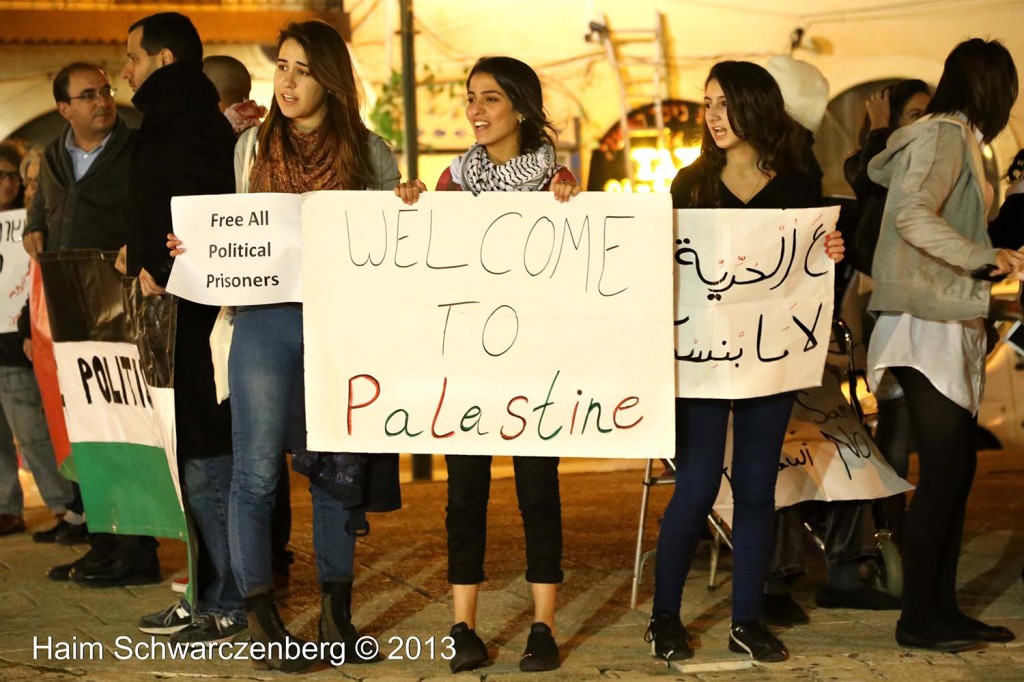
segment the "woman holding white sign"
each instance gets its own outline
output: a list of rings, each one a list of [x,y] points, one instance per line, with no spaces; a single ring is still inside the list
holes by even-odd
[[[381,659],[356,647],[358,634],[351,621],[353,566],[356,536],[368,532],[365,511],[390,511],[400,506],[397,454],[309,453],[305,448],[302,308],[301,304],[271,304],[236,308],[229,365],[234,451],[234,467],[229,510],[229,535],[232,565],[245,598],[247,619],[253,640],[259,643],[296,641],[284,627],[272,598],[271,517],[283,453],[290,448],[295,469],[310,476],[313,505],[313,538],[322,595],[319,631],[321,642],[345,643],[345,663],[367,663]],[[359,116],[359,97],[350,55],[338,31],[322,21],[292,23],[279,34],[273,101],[264,124],[244,132],[235,149],[236,189],[240,192],[302,193],[319,190],[391,190],[400,177],[388,144],[367,129]],[[263,662],[269,667],[297,673],[319,664],[321,659],[303,651],[301,656],[267,657]],[[173,255],[181,253],[181,243],[171,234],[168,243]]]
[[[729,416],[733,417],[733,459],[731,477],[734,502],[733,544],[734,550],[733,599],[729,649],[764,662],[784,661],[790,653],[761,620],[763,585],[773,541],[774,495],[780,454],[795,396],[793,391],[756,398],[738,400],[685,398],[676,400],[676,488],[662,521],[658,543],[653,611],[645,638],[651,644],[652,654],[670,661],[692,657],[689,636],[679,617],[683,587],[694,554],[721,483]],[[713,66],[705,85],[705,126],[700,158],[678,173],[671,187],[674,208],[807,208],[820,202],[820,181],[813,171],[806,131],[786,113],[780,88],[767,70],[750,62],[725,61]],[[836,261],[842,258],[843,246],[840,234],[831,232],[825,239],[825,251]]]
[[[544,110],[541,83],[531,66],[510,57],[484,57],[477,62],[468,76],[466,113],[477,141],[466,153],[456,158],[438,181],[437,191],[552,191],[558,201],[566,201],[581,191],[572,173],[555,161],[553,128]],[[488,663],[489,652],[475,630],[479,588],[485,577],[483,572],[491,456],[448,455],[446,461],[448,476],[448,502],[445,513],[448,538],[448,578],[453,590],[454,624],[450,632],[456,652],[449,665],[453,672],[478,668]],[[561,663],[553,633],[557,585],[563,581],[561,566],[562,541],[557,457],[513,457],[516,490],[524,525],[527,560],[526,580],[531,583],[534,600],[534,618],[519,668],[525,672],[555,670]],[[426,187],[420,180],[400,184],[394,192],[410,205]]]
[[[985,220],[995,193],[985,177],[980,144],[991,142],[1006,126],[1019,88],[1013,57],[1001,43],[975,38],[957,45],[946,59],[944,71],[922,119],[891,134],[885,151],[873,158],[867,167],[871,180],[889,188],[872,267],[876,287],[868,308],[880,312],[868,348],[869,381],[873,389],[888,368],[904,390],[919,459],[919,482],[905,520],[903,610],[894,635],[899,645],[943,651],[958,651],[983,642],[1008,642],[1016,637],[1008,628],[989,625],[963,614],[956,601],[956,577],[967,502],[977,463],[974,432],[984,384],[987,335],[983,322],[989,311],[991,283],[1024,270],[1024,255],[1017,250],[992,247]]]

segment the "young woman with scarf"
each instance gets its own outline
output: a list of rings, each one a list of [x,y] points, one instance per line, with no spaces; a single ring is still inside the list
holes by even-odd
[[[645,638],[651,644],[652,654],[670,661],[692,657],[688,634],[679,617],[683,587],[704,526],[721,484],[728,420],[732,413],[734,443],[731,482],[735,502],[733,530],[734,561],[732,619],[728,648],[763,662],[785,661],[789,654],[785,646],[769,631],[761,618],[763,585],[773,540],[774,496],[779,457],[795,396],[791,391],[749,399],[735,400],[676,398],[676,488],[663,517],[658,542],[652,615]],[[812,172],[805,130],[785,112],[781,90],[767,70],[750,62],[726,61],[713,65],[705,85],[705,127],[700,158],[677,174],[671,188],[674,208],[804,208],[818,205],[821,195],[819,178]],[[825,251],[838,262],[844,250],[841,235],[832,232],[825,240]]]
[[[455,158],[436,184],[439,191],[470,191],[475,195],[483,191],[552,191],[558,201],[565,201],[581,192],[573,174],[555,161],[553,129],[544,109],[540,81],[533,69],[523,62],[509,57],[484,57],[477,62],[468,76],[466,113],[477,142],[464,154]],[[448,455],[446,461],[448,476],[448,501],[445,518],[448,537],[448,578],[453,587],[454,625],[451,630],[456,655],[449,663],[453,672],[481,667],[489,661],[488,649],[475,631],[479,587],[485,578],[483,569],[486,534],[486,516],[491,474],[491,456]],[[519,667],[524,672],[554,670],[561,664],[553,633],[557,584],[563,580],[561,565],[562,541],[557,457],[513,457],[517,495],[524,525],[527,560],[526,580],[532,584],[535,617]],[[400,184],[394,192],[411,205],[426,188],[420,180]]]
[[[254,643],[282,642],[289,637],[273,602],[271,558],[271,517],[283,453],[292,450],[294,468],[310,477],[313,506],[313,539],[322,594],[319,630],[321,642],[344,642],[346,663],[373,662],[356,653],[357,632],[351,621],[353,566],[356,535],[366,533],[365,511],[389,511],[400,506],[397,455],[369,455],[350,453],[309,453],[305,448],[302,304],[240,306],[234,312],[229,374],[234,446],[234,466],[229,509],[229,536],[232,566],[244,596],[248,624]],[[289,24],[279,35],[273,102],[264,124],[241,135],[235,153],[236,191],[300,193],[318,190],[391,190],[401,177],[387,143],[366,128],[359,115],[359,99],[351,57],[338,31],[322,21]],[[320,659],[303,656],[269,656],[261,661],[268,667],[296,673],[321,664]],[[168,244],[173,256],[182,253],[181,242],[170,234]]]

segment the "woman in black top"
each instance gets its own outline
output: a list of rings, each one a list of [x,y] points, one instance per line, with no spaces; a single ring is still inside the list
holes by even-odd
[[[769,632],[760,617],[764,576],[771,549],[775,486],[779,457],[795,394],[789,392],[744,400],[676,399],[677,474],[675,492],[663,517],[658,544],[653,611],[646,637],[653,654],[671,661],[692,656],[687,634],[679,618],[682,590],[703,526],[720,487],[729,415],[734,417],[734,436],[732,486],[735,505],[733,532],[734,561],[732,621],[729,648],[762,661],[782,661],[789,657],[785,645]],[[674,208],[804,208],[820,203],[820,183],[811,170],[806,133],[785,111],[780,89],[766,69],[748,62],[725,61],[714,65],[705,84],[705,128],[700,159],[678,173],[671,187]],[[842,259],[842,239],[835,233],[826,239],[826,249],[834,260]]]
[[[871,95],[865,103],[866,114],[858,138],[860,148],[852,153],[844,163],[844,175],[856,195],[859,217],[856,230],[852,236],[849,256],[851,264],[859,271],[870,275],[871,269],[871,259],[877,239],[887,192],[885,188],[875,183],[868,177],[867,167],[870,160],[885,149],[888,139],[895,130],[918,120],[923,114],[931,98],[931,89],[923,80],[908,79],[896,82]]]

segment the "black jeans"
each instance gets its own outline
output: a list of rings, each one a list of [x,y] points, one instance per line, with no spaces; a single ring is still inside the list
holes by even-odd
[[[448,537],[448,579],[450,584],[473,585],[484,582],[484,561],[487,524],[486,520],[491,478],[491,456],[449,455],[445,457],[448,475],[448,501],[446,509],[446,526]],[[562,547],[561,513],[558,474],[558,457],[513,457],[516,491],[525,532],[527,565],[526,580],[531,583],[556,584],[564,581],[561,567]]]
[[[902,625],[916,630],[931,629],[937,624],[953,625],[960,613],[956,600],[956,575],[962,539],[967,501],[976,469],[977,455],[973,439],[976,420],[968,411],[941,394],[921,372],[909,367],[898,367],[891,370],[905,392],[914,437],[918,445],[919,465],[919,481],[906,517],[903,546],[904,583]]]
[[[769,396],[739,400],[697,399],[676,399],[676,454],[677,470],[674,493],[663,516],[657,546],[653,611],[679,614],[683,589],[694,555],[722,481],[729,414],[733,413],[733,459],[729,476],[734,502],[733,529],[733,622],[747,622],[760,617],[767,566],[772,549],[775,489],[780,455],[796,394],[787,392]]]

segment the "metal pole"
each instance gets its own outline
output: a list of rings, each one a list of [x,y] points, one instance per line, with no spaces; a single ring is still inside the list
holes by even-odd
[[[416,108],[416,81],[414,44],[413,0],[400,0],[401,14],[401,37],[404,116],[404,151],[407,163],[406,180],[418,179],[418,132]],[[428,454],[412,454],[412,480],[432,480],[432,456]]]
[[[400,0],[401,6],[402,73],[403,77],[404,125],[404,151],[407,163],[407,180],[413,180],[418,178],[418,132],[416,106],[416,78],[414,49],[413,0]]]

